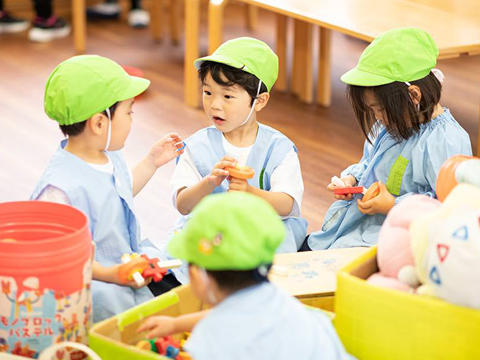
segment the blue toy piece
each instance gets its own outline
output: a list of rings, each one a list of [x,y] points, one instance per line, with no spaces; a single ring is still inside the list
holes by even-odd
[[[166,349],[165,357],[166,356],[170,358],[175,359],[176,359],[180,351],[179,350],[179,349],[171,345],[168,345]]]

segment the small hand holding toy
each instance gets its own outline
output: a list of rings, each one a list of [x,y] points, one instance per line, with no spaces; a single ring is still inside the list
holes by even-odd
[[[379,182],[372,184],[365,193],[362,200],[357,200],[358,209],[362,213],[367,215],[382,214],[386,214],[392,209],[395,204],[395,197],[390,193],[385,185],[380,180]]]
[[[374,183],[367,189],[362,186],[352,186],[336,176],[331,178],[331,183],[336,187],[333,187],[333,191],[335,195],[345,196],[357,194],[364,194],[362,201],[366,202],[372,199],[380,194],[380,186],[378,182]],[[349,200],[352,198],[350,197],[344,200]]]
[[[133,280],[140,287],[145,284],[145,279],[151,279],[155,282],[161,281],[169,269],[176,268],[182,265],[181,260],[159,261],[158,258],[149,258],[145,255],[140,255],[136,253],[130,254],[124,254],[121,259],[124,264],[119,267],[118,274],[119,279],[125,284]]]
[[[244,191],[244,192],[248,191],[248,184],[247,180],[253,178],[254,174],[254,170],[247,166],[242,167],[237,165],[234,167],[228,167],[224,170],[228,171],[230,180],[229,191]]]
[[[352,175],[348,175],[348,176],[340,178],[336,176],[332,177],[331,182],[327,187],[327,190],[334,192],[334,198],[338,200],[343,200],[348,201],[352,200],[354,193],[361,193],[361,189],[363,192],[363,188],[359,187],[356,187],[357,181]],[[353,193],[351,188],[356,188]]]
[[[140,287],[145,284],[145,280],[142,275],[143,270],[148,266],[147,260],[136,253],[131,254],[133,255],[126,254],[122,255],[121,259],[124,265],[120,266],[118,272],[118,276],[122,283],[127,283],[134,280],[136,284]]]
[[[206,178],[209,182],[215,186],[218,186],[231,174],[225,169],[235,167],[236,163],[235,159],[227,155],[226,155],[217,163],[215,165],[210,174]]]
[[[157,168],[167,163],[173,159],[181,155],[184,151],[185,145],[182,139],[177,133],[171,133],[166,135],[161,139],[154,144],[151,149],[148,157],[153,166]]]

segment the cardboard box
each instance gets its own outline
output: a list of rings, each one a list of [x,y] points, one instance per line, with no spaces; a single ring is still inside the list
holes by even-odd
[[[438,299],[394,290],[369,284],[364,280],[378,270],[376,259],[376,246],[347,266],[338,273],[335,301],[336,314],[334,323],[340,337],[347,350],[359,360],[469,360],[480,359],[480,310],[457,306]],[[480,292],[480,284],[471,284],[477,286]]]
[[[160,359],[167,360],[170,359],[150,351],[142,350],[138,349],[134,346],[138,341],[143,339],[142,335],[136,332],[143,319],[152,315],[160,315],[177,316],[202,310],[206,308],[193,294],[189,285],[176,288],[143,304],[139,305],[120,314],[95,324],[89,331],[89,346],[93,350],[104,360],[119,360],[124,359],[147,360]]]

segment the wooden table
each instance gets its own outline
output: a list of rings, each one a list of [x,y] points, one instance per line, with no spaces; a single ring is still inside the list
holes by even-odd
[[[295,65],[300,62],[301,66],[295,66],[292,87],[303,102],[309,103],[313,102],[312,37],[313,26],[320,26],[320,50],[316,100],[319,105],[331,106],[331,31],[334,30],[370,42],[377,36],[390,29],[404,27],[419,27],[430,33],[436,42],[440,51],[440,58],[458,57],[462,54],[471,55],[480,55],[480,4],[476,1],[464,0],[280,0],[236,0],[274,12],[278,16],[277,37],[277,53],[280,59],[280,71],[276,89],[285,90],[287,82],[286,65],[286,18],[295,18],[296,38]],[[194,60],[198,57],[198,46],[199,0],[185,0],[186,11],[190,13],[189,21],[186,22],[187,40],[185,59],[185,100],[188,105],[199,106],[198,89],[195,70],[192,65]],[[223,10],[228,0],[209,0],[209,52],[215,50],[222,42]],[[478,141],[478,154],[480,154],[480,141]],[[192,44],[187,43],[193,38]]]
[[[277,270],[272,270],[269,277],[272,282],[290,294],[296,297],[305,304],[331,311],[333,311],[334,299],[334,294],[336,290],[336,275],[339,270],[359,256],[367,252],[370,248],[362,247],[357,248],[335,249],[329,250],[281,254],[275,255],[274,264],[287,273],[283,274]]]

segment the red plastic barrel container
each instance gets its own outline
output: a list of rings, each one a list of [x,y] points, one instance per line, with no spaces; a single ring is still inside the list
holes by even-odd
[[[86,343],[88,328],[91,322],[91,265],[93,250],[92,241],[87,218],[82,212],[70,206],[40,201],[0,203],[0,351],[36,358],[41,350],[57,342],[69,340]],[[62,360],[80,358],[78,354],[66,352],[57,353],[57,358]]]

